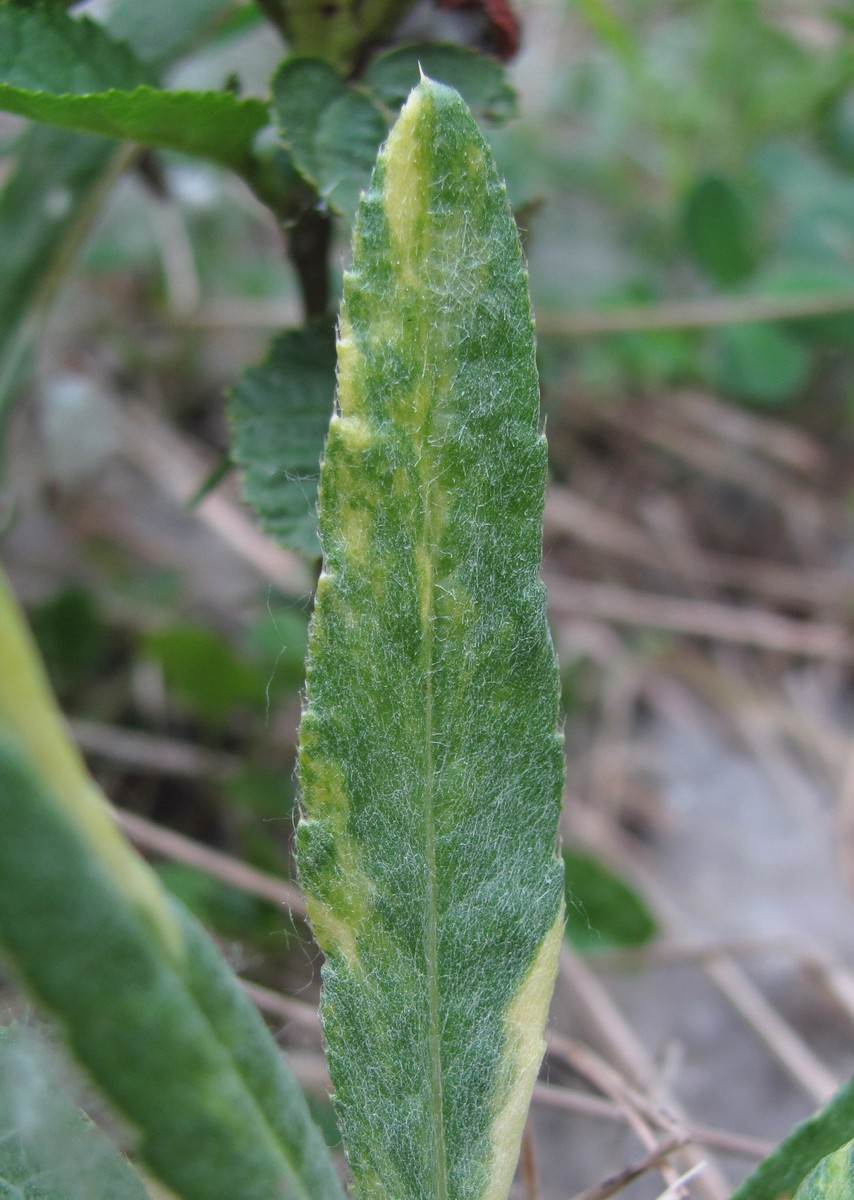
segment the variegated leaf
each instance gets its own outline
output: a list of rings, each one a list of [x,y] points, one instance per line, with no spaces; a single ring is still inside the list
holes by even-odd
[[[398,1200],[502,1200],[509,1189],[530,1094],[543,1051],[543,1032],[563,929],[563,866],[554,849],[563,775],[556,668],[538,575],[547,450],[540,426],[531,311],[517,232],[488,147],[456,91],[426,80],[414,90],[380,155],[357,219],[353,268],[346,279],[338,349],[338,411],[330,426],[320,483],[320,531],[325,560],[311,633],[307,705],[301,728],[300,770],[304,812],[298,835],[299,866],[315,934],[324,952],[323,1022],[342,1132],[360,1196]]]

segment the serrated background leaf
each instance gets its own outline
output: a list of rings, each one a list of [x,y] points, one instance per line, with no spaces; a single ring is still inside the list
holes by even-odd
[[[19,1200],[150,1200],[139,1177],[102,1132],[86,1119],[63,1089],[61,1078],[42,1039],[31,1028],[0,1028],[0,1194]]]
[[[0,195],[0,371],[0,455],[4,417],[25,373],[28,354],[44,308],[58,287],[122,163],[123,149],[113,142],[36,125],[22,138],[16,154],[16,164]],[[227,4],[222,0],[183,0],[178,13],[172,0],[150,0],[142,11],[136,0],[116,0],[107,15],[106,27],[113,41],[128,35],[134,54],[163,66],[205,31]],[[111,80],[102,80],[100,86],[107,86]],[[12,11],[7,5],[0,12]]]
[[[299,170],[333,208],[349,216],[355,212],[360,192],[367,184],[377,151],[388,130],[386,120],[365,91],[347,84],[331,66],[319,59],[303,57],[287,59],[273,80],[274,109],[283,139]]]
[[[115,91],[83,96],[57,95],[25,92],[0,83],[0,108],[18,115],[58,125],[71,130],[161,147],[208,159],[238,171],[246,170],[255,135],[268,123],[267,106],[255,99],[239,100],[229,93],[168,92],[144,86],[129,92]]]
[[[428,77],[453,87],[459,92],[469,108],[476,114],[496,121],[509,119],[517,113],[517,100],[515,91],[508,81],[504,67],[494,59],[463,46],[450,44],[418,43],[396,47],[379,55],[370,62],[362,78],[363,83],[376,99],[395,111],[400,108],[411,90],[418,84],[420,77],[419,66]]]
[[[265,363],[245,371],[232,390],[228,409],[233,438],[232,457],[243,469],[243,488],[246,501],[253,507],[264,529],[283,545],[316,557],[318,553],[316,506],[321,453],[333,405],[335,381],[334,336],[331,329],[322,327],[288,332],[275,340]]]
[[[210,159],[239,170],[246,165],[256,133],[269,121],[267,107],[258,99],[241,100],[227,92],[169,92],[149,85],[148,72],[124,44],[112,40],[102,27],[86,19],[77,20],[55,10],[41,8],[32,10],[0,5],[0,109],[81,132],[155,145]]]
[[[100,92],[113,88],[129,90],[140,84],[153,82],[148,72],[127,45],[112,38],[103,27],[88,19],[75,19],[62,11],[44,6],[30,9],[11,4],[0,5],[0,81],[9,87],[26,91],[65,94]]]
[[[546,470],[530,305],[516,230],[488,148],[457,93],[429,81],[415,90],[382,152],[356,224],[353,271],[346,277],[338,350],[340,415],[331,422],[321,475],[320,530],[325,559],[311,632],[306,709],[301,726],[300,774],[305,812],[298,831],[299,867],[315,935],[324,952],[323,1021],[341,1128],[362,1197],[503,1198],[509,1189],[530,1094],[543,1049],[541,1037],[562,939],[563,864],[554,851],[562,782],[557,673],[538,574]]]

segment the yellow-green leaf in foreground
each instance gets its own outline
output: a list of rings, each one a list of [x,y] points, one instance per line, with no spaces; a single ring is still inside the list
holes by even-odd
[[[150,1170],[183,1200],[344,1200],[330,1160],[301,1093],[258,1014],[202,930],[162,889],[154,874],[121,837],[105,803],[66,736],[24,623],[0,577],[0,944],[30,990],[59,1021],[71,1049],[139,1133],[139,1152]]]
[[[518,236],[489,149],[456,91],[426,80],[413,91],[379,158],[356,221],[353,269],[346,278],[338,350],[338,411],[331,422],[320,481],[320,537],[325,558],[310,637],[308,700],[301,728],[300,769],[303,815],[298,834],[299,867],[315,935],[324,952],[323,1023],[344,1142],[360,1196],[406,1200],[502,1200],[509,1189],[530,1094],[543,1051],[543,1032],[563,929],[563,867],[555,848],[562,779],[556,667],[539,575],[547,445],[541,432],[531,312]]]

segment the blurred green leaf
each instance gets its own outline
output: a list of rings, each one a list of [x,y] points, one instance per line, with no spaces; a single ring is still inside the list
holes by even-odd
[[[41,6],[30,9],[11,4],[0,5],[0,81],[6,87],[24,92],[49,93],[54,95],[102,92],[111,89],[128,90],[140,85],[154,82],[147,69],[124,43],[114,40],[103,27],[86,18],[76,19],[60,10]]]
[[[242,373],[231,393],[229,407],[234,459],[244,470],[244,494],[248,503],[254,508],[264,529],[281,544],[315,557],[319,552],[316,529],[316,504],[320,457],[332,410],[335,381],[335,350],[332,330],[323,326],[285,333],[273,342],[267,361]]]
[[[150,86],[149,73],[125,45],[112,39],[104,28],[87,19],[75,19],[60,10],[0,5],[0,109],[81,132],[160,146],[211,159],[238,170],[247,167],[255,134],[268,122],[267,108],[259,99],[240,100],[228,92],[169,92]]]
[[[69,587],[48,601],[34,608],[30,614],[31,627],[46,663],[53,687],[61,698],[91,677],[103,662],[109,643],[108,630],[91,592],[81,587]]]
[[[261,710],[266,702],[266,674],[264,669],[240,657],[224,638],[212,630],[192,625],[177,625],[146,635],[142,651],[160,665],[168,688],[178,700],[203,721],[216,725],[226,720],[239,708]]]
[[[364,85],[376,99],[394,111],[401,107],[411,90],[419,83],[421,69],[428,77],[456,88],[476,115],[502,122],[516,115],[517,99],[515,91],[508,81],[504,67],[494,59],[462,46],[450,44],[419,43],[395,47],[379,55],[370,62],[362,78]]]
[[[73,261],[105,197],[124,164],[126,151],[114,142],[37,125],[26,133],[17,146],[16,165],[0,195],[0,438],[2,451],[2,421],[25,376],[30,350],[45,310]],[[114,0],[104,24],[115,41],[126,39],[139,59],[165,66],[200,36],[233,0],[183,0],[177,7],[172,0],[150,0],[143,6],[136,0]]]
[[[206,927],[225,937],[247,937],[258,936],[270,930],[271,926],[283,925],[283,915],[276,906],[245,893],[189,865],[175,862],[161,862],[155,869],[163,885]]]
[[[270,669],[268,691],[276,694],[298,690],[304,681],[308,631],[306,614],[292,608],[270,606],[268,613],[248,626],[246,636],[247,647],[253,658]]]
[[[63,1087],[61,1075],[46,1044],[32,1028],[0,1027],[0,1194],[13,1200],[148,1200],[148,1194],[139,1177],[102,1132],[81,1113]]]
[[[731,286],[741,281],[753,271],[758,257],[757,234],[749,206],[741,192],[733,182],[719,175],[707,175],[697,181],[691,189],[685,201],[683,219],[685,237],[692,256],[703,271],[718,283]]]
[[[717,387],[738,398],[760,405],[781,404],[793,398],[807,382],[811,368],[811,357],[807,347],[778,325],[757,322],[723,328],[711,335],[712,353],[712,378]]]
[[[565,848],[563,852],[565,867],[567,914],[566,936],[579,950],[586,951],[605,948],[642,945],[652,939],[657,931],[657,923],[646,903],[633,887],[603,864],[598,858],[583,852]]]
[[[0,195],[0,409],[0,423],[23,377],[31,346],[41,318],[41,310],[49,300],[84,237],[121,161],[122,151],[111,142],[39,126],[28,131],[20,147],[14,169]]]
[[[181,0],[177,4],[168,0],[147,0],[144,5],[137,0],[112,0],[105,23],[114,39],[127,42],[141,61],[161,69],[189,51],[205,34],[209,32],[235,8],[235,0]]]
[[[295,805],[295,787],[293,774],[279,768],[275,769],[248,764],[235,774],[219,781],[218,787],[229,803],[259,817],[280,820],[289,819]],[[277,861],[276,870],[282,864]]]
[[[823,1108],[796,1127],[750,1174],[734,1193],[731,1200],[783,1200],[796,1195],[798,1200],[838,1200],[838,1195],[848,1200],[853,1192],[820,1191],[822,1185],[837,1186],[840,1177],[844,1182],[847,1168],[849,1189],[851,1179],[850,1136],[854,1123],[854,1080],[848,1080]],[[835,1156],[825,1171],[823,1162],[828,1163],[828,1156]],[[841,1158],[836,1160],[835,1153],[841,1149]],[[815,1170],[816,1174],[810,1183],[810,1176]]]
[[[795,1194],[795,1200],[854,1200],[854,1140],[821,1160],[801,1184]]]
[[[614,6],[605,0],[572,0],[574,4],[585,22],[601,41],[622,58],[630,58],[637,54],[637,45],[631,25],[625,20],[621,19],[614,10]]]
[[[345,82],[336,70],[318,58],[294,57],[286,60],[273,79],[274,108],[284,142],[301,173],[331,207],[349,217],[355,213],[360,191],[366,186],[377,151],[388,130],[385,118],[366,92]]]
[[[854,170],[854,87],[846,92],[827,109],[824,121],[824,138],[826,147],[841,165],[849,170]]]

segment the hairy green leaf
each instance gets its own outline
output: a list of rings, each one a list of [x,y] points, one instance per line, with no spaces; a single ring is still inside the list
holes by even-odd
[[[244,470],[244,495],[265,528],[279,543],[315,557],[319,552],[316,529],[316,505],[320,458],[333,404],[335,363],[334,340],[331,329],[321,326],[304,330],[289,331],[275,340],[265,362],[244,372],[232,390],[229,407],[234,459]]]
[[[380,101],[396,112],[418,82],[422,71],[431,78],[455,88],[469,107],[478,115],[494,120],[505,120],[517,114],[516,93],[508,81],[504,67],[494,59],[463,46],[450,44],[418,43],[391,48],[371,61],[362,78],[365,87]]]
[[[103,1133],[83,1116],[63,1089],[62,1082],[45,1044],[31,1028],[0,1028],[0,1195],[18,1200],[149,1200],[143,1183]]]
[[[0,588],[0,879],[0,943],[30,990],[59,1020],[72,1050],[140,1134],[139,1153],[149,1167],[181,1200],[343,1200],[333,1167],[301,1093],[258,1014],[202,930],[167,895],[152,872],[124,841],[64,730],[30,640],[9,592]]]
[[[842,1147],[847,1147],[854,1124],[854,1078],[842,1086],[825,1107],[794,1129],[766,1159],[760,1163],[734,1193],[732,1200],[786,1200],[794,1195],[808,1175],[824,1160]],[[799,1195],[801,1200],[813,1200],[824,1193],[814,1191],[806,1197]],[[829,1170],[835,1176],[837,1164]]]
[[[346,83],[334,68],[317,58],[293,57],[286,60],[273,79],[274,108],[284,142],[302,175],[315,187],[322,198],[338,211],[350,216],[354,213],[360,192],[367,183],[378,148],[387,131],[385,118],[365,91]]]
[[[567,936],[578,949],[586,951],[609,947],[637,946],[649,941],[656,933],[656,921],[645,901],[621,876],[617,875],[594,856],[575,850],[565,850],[563,854],[566,871]]]
[[[457,92],[426,80],[413,92],[379,158],[356,225],[353,270],[346,276],[338,348],[338,412],[330,424],[320,483],[320,531],[324,560],[310,637],[307,695],[299,742],[303,814],[298,833],[298,863],[313,929],[324,952],[323,1021],[341,1128],[361,1197],[502,1200],[509,1189],[530,1094],[543,1050],[542,1036],[563,930],[563,863],[554,851],[562,778],[557,671],[538,574],[546,466],[526,276],[514,223],[489,150]]]
[[[799,1187],[795,1195],[795,1200],[854,1200],[854,1140],[822,1160],[810,1173]]]

